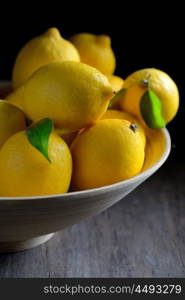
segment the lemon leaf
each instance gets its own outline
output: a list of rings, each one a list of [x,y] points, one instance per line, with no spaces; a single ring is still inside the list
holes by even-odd
[[[166,126],[166,123],[162,116],[162,110],[161,101],[159,97],[149,88],[144,94],[141,99],[140,104],[140,111],[143,118],[148,127],[152,129],[158,129],[162,128]]]
[[[48,150],[49,138],[53,128],[53,124],[52,120],[48,118],[44,118],[26,130],[26,134],[29,141],[32,146],[33,146],[41,152],[50,163],[51,161],[48,155]]]
[[[118,100],[122,98],[123,95],[126,90],[127,89],[124,88],[120,89],[110,101],[108,109],[109,107],[109,109],[112,108],[113,103],[117,102]]]

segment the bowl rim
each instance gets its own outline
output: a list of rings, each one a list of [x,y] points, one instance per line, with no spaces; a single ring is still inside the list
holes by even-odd
[[[37,196],[24,196],[18,197],[20,196],[12,197],[0,197],[0,202],[2,201],[15,200],[36,200],[55,198],[63,198],[66,200],[70,200],[72,196],[83,196],[83,197],[96,194],[107,192],[111,190],[112,191],[116,190],[125,185],[130,184],[137,182],[141,179],[149,177],[149,175],[154,173],[157,169],[159,169],[169,156],[171,148],[171,140],[170,135],[167,129],[165,128],[164,128],[160,130],[164,133],[163,134],[165,139],[165,149],[159,160],[152,166],[144,171],[133,177],[113,184],[97,188],[84,190],[82,191],[69,192],[61,194],[56,194]]]
[[[5,87],[10,86],[11,87],[12,86],[12,82],[9,80],[0,80],[0,86],[1,88],[5,86]]]

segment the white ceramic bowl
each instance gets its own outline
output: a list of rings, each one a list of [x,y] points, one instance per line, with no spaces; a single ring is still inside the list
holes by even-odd
[[[151,142],[151,144],[147,151],[145,164],[141,173],[133,178],[126,180],[107,186],[99,188],[77,192],[72,192],[64,194],[51,195],[47,196],[23,197],[0,197],[0,252],[10,252],[24,250],[40,245],[50,239],[54,233],[66,227],[79,222],[82,220],[95,215],[101,212],[123,198],[160,168],[167,158],[170,152],[171,146],[170,137],[167,129],[161,129],[159,136],[160,136],[159,140],[161,147],[155,142],[155,137]]]

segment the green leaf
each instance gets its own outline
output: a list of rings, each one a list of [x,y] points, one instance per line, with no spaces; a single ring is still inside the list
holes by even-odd
[[[119,90],[111,100],[109,104],[109,108],[108,106],[109,109],[112,108],[113,103],[117,102],[118,100],[122,98],[123,95],[126,90],[127,89],[123,88]]]
[[[51,161],[48,155],[48,150],[49,138],[53,128],[53,124],[52,120],[48,118],[44,118],[35,124],[31,127],[26,130],[26,134],[28,139],[32,146],[33,146],[41,152],[50,163]]]
[[[162,108],[160,98],[150,89],[148,89],[144,94],[141,99],[140,104],[140,111],[143,118],[148,127],[152,129],[159,129],[165,127],[166,123],[162,116]]]

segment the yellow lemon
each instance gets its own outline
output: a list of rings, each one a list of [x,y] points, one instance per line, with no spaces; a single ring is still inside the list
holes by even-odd
[[[116,119],[99,120],[96,124],[86,129],[79,135],[77,137],[72,144],[71,149],[74,167],[73,170],[72,183],[77,190],[90,189],[112,184],[131,177],[139,173],[143,165],[144,159],[144,148],[143,143],[136,129],[129,121]]]
[[[75,46],[78,50],[80,54],[81,61],[94,67],[101,71],[103,73],[107,75],[113,74],[115,69],[116,61],[114,53],[111,47],[111,40],[109,36],[105,35],[95,35],[88,33],[81,33],[75,35],[70,38],[70,40]]]
[[[149,68],[147,69],[143,69],[135,72],[128,76],[125,81],[124,86],[126,90],[119,102],[120,102],[120,106],[123,110],[128,112],[136,116],[141,118],[140,109],[140,101],[149,84],[151,88],[159,98],[161,102],[162,108],[162,115],[164,119],[167,123],[173,119],[177,112],[179,104],[179,95],[177,87],[175,83],[169,75],[164,72],[154,68]]]
[[[26,127],[26,122],[24,113],[21,110],[5,101],[6,100],[0,100],[0,148],[4,142],[11,136],[20,131],[24,130]]]
[[[63,38],[60,34],[59,30],[56,28],[50,28],[43,34],[30,40],[19,52],[14,64],[13,73],[13,84],[14,88],[16,88],[24,83],[30,76],[34,71],[38,69],[42,66],[52,62],[69,60],[74,61],[81,61],[77,50],[73,44]]]
[[[10,103],[23,110],[23,103],[24,89],[24,85],[23,85],[19,87],[14,90],[9,94],[7,95],[5,99]]]
[[[5,196],[33,196],[55,194],[67,192],[70,184],[72,169],[72,161],[69,149],[65,142],[54,132],[51,135],[49,139],[49,155],[51,162],[46,159],[41,152],[31,145],[24,131],[22,131],[10,137],[0,150],[0,173],[4,175],[0,177],[0,195]]]
[[[36,71],[26,83],[24,89],[24,100],[23,102],[24,110],[28,116],[32,121],[37,121],[46,117],[53,119],[57,128],[68,129],[74,131],[93,123],[96,120],[105,112],[114,93],[112,88],[106,77],[94,68],[85,64],[78,62],[58,62],[49,64]]]
[[[145,155],[145,159],[144,164],[142,169],[143,171],[151,167],[159,160],[160,160],[162,153],[164,153],[166,146],[166,142],[164,136],[164,132],[163,134],[162,130],[152,130],[149,128],[147,128],[146,132],[147,142],[146,140]]]
[[[107,76],[110,83],[115,92],[118,92],[122,87],[123,89],[124,81],[121,77],[114,75],[110,75],[108,76]]]
[[[138,134],[139,133],[143,142],[144,148],[146,143],[146,139],[145,132],[143,126],[139,120],[137,118],[126,112],[117,110],[109,109],[111,110],[107,110],[104,115],[103,115],[101,119],[123,119],[128,121],[132,123],[137,125]]]

